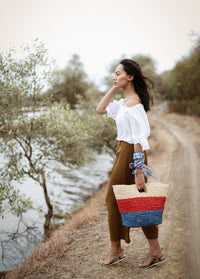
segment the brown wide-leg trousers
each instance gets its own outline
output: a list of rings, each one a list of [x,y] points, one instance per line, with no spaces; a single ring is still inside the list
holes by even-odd
[[[129,164],[133,161],[134,145],[122,141],[118,141],[117,146],[116,159],[112,170],[110,179],[106,198],[106,202],[108,211],[108,219],[110,235],[110,241],[116,241],[122,239],[124,239],[126,243],[130,243],[129,232],[130,228],[122,225],[122,221],[121,217],[113,191],[112,185],[127,184],[134,184],[135,182],[134,176],[131,169],[129,168]],[[147,239],[158,239],[158,226],[148,226],[146,227],[141,227]],[[145,151],[145,162],[147,165],[147,156]]]

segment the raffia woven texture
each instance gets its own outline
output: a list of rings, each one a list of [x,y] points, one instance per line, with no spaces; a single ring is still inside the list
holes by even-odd
[[[114,185],[113,188],[115,196],[117,201],[118,207],[122,217],[122,221],[124,226],[133,227],[141,227],[148,226],[157,225],[162,223],[162,217],[166,199],[167,193],[169,188],[169,184],[165,184],[158,182],[154,183],[146,183],[147,188],[147,192],[139,192],[135,184],[131,185]]]
[[[146,183],[147,191],[148,192],[139,192],[135,184],[129,185],[113,185],[113,189],[116,197],[116,199],[123,199],[139,197],[159,197],[163,196],[166,197],[169,188],[169,184],[164,184],[160,182],[156,182],[152,183]]]

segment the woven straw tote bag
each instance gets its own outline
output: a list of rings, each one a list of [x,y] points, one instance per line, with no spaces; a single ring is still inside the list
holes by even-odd
[[[158,182],[152,183],[146,183],[147,192],[139,192],[135,184],[129,185],[113,185],[113,190],[117,201],[118,207],[122,217],[122,222],[124,226],[131,227],[141,227],[162,224],[162,217],[168,190],[169,188],[169,184],[165,184]]]

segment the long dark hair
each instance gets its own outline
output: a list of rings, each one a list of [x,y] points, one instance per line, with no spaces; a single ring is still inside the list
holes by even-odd
[[[120,64],[122,64],[124,68],[124,70],[128,75],[132,75],[134,76],[133,83],[136,91],[144,107],[145,111],[151,110],[150,109],[150,100],[153,104],[153,100],[150,94],[150,88],[154,86],[153,82],[148,78],[144,76],[140,67],[139,64],[132,60],[128,59],[125,59],[121,60]]]

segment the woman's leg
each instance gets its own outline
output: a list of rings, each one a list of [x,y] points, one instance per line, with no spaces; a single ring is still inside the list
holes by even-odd
[[[138,265],[141,267],[147,267],[152,264],[155,260],[158,260],[162,258],[163,257],[163,253],[160,247],[158,239],[148,239],[149,244],[150,248],[150,252],[145,262],[141,264]]]
[[[123,252],[121,248],[120,239],[124,239],[126,243],[130,243],[129,232],[129,228],[124,226],[123,226],[121,217],[116,200],[114,194],[112,186],[122,184],[130,184],[134,183],[134,178],[129,167],[129,163],[132,162],[132,158],[134,149],[134,145],[130,145],[124,142],[118,142],[116,158],[115,163],[112,170],[109,184],[107,192],[106,201],[108,212],[108,219],[111,244],[109,252],[105,260],[100,262],[101,264],[106,265],[110,264],[113,260],[118,259],[123,256]]]
[[[105,260],[100,261],[100,264],[104,265],[108,265],[114,261],[120,259],[123,255],[123,251],[121,247],[121,243],[119,239],[118,241],[111,241],[110,244],[111,242],[111,247],[109,252]]]
[[[160,245],[158,239],[158,226],[146,226],[148,227],[143,227],[142,229],[149,243],[150,249],[149,255],[148,256],[144,263],[143,263],[138,266],[142,267],[146,267],[150,265],[153,261],[158,260],[163,257],[163,253],[160,247]]]

